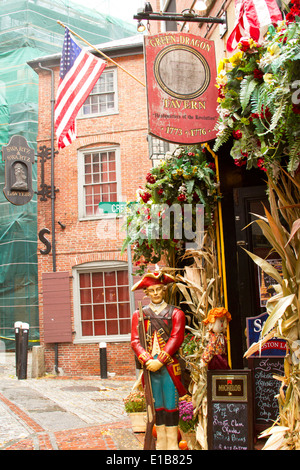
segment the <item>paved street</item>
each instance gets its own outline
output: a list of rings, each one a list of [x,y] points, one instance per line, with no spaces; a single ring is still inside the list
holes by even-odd
[[[93,377],[59,377],[51,375],[36,379],[31,379],[30,356],[29,357],[27,380],[18,380],[15,374],[14,357],[13,353],[7,353],[0,363],[0,450],[142,450],[143,435],[133,433],[129,419],[124,410],[123,399],[130,391],[134,382],[135,378],[111,377],[104,379]]]
[[[139,451],[143,450],[144,433],[133,433],[130,421],[124,410],[123,399],[130,391],[135,381],[135,377],[110,377],[106,379],[95,377],[70,377],[51,375],[36,379],[30,378],[31,373],[30,354],[28,364],[28,378],[24,380],[18,380],[15,374],[15,363],[14,354],[8,353],[4,361],[0,354],[0,450],[95,450],[118,451]],[[260,449],[263,443],[257,442],[254,449]],[[125,452],[126,455],[137,455],[129,453]]]

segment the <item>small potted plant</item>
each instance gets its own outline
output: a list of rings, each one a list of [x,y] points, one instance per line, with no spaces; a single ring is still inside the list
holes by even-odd
[[[146,404],[145,395],[143,391],[137,390],[132,390],[129,394],[123,401],[124,401],[125,410],[128,414],[132,424],[132,428],[134,432],[145,432],[146,428]]]
[[[192,449],[196,441],[195,434],[196,417],[194,416],[193,409],[193,405],[192,401],[187,399],[179,401],[179,427],[183,440],[187,441],[190,450]]]

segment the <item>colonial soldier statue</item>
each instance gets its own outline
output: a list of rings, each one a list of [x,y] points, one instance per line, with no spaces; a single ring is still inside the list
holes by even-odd
[[[168,304],[165,300],[165,293],[168,284],[174,282],[174,278],[161,272],[146,273],[140,281],[133,286],[132,290],[142,289],[150,299],[149,305],[143,307],[143,312],[147,346],[146,351],[141,345],[138,331],[139,311],[134,312],[132,322],[131,345],[140,363],[149,370],[154,401],[157,438],[156,448],[162,450],[178,449],[178,424],[179,418],[178,403],[179,397],[187,393],[181,381],[181,370],[176,354],[184,339],[185,327],[185,316],[183,311],[178,308]]]

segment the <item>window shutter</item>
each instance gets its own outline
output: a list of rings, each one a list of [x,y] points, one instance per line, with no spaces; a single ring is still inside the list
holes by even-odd
[[[55,343],[72,342],[71,306],[69,272],[55,272],[51,273],[42,273],[43,299],[43,308],[44,330],[44,339],[45,343]]]

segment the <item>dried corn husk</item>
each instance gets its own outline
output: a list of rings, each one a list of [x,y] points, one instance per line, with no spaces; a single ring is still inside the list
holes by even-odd
[[[296,354],[300,341],[300,238],[299,234],[300,224],[300,176],[291,177],[285,170],[281,169],[279,178],[275,181],[268,177],[269,197],[271,211],[265,210],[265,217],[260,217],[256,222],[274,250],[280,255],[282,263],[282,275],[266,261],[249,252],[249,255],[257,265],[279,283],[275,287],[276,294],[267,303],[267,312],[269,316],[263,327],[261,341],[251,346],[244,356],[248,357],[261,348],[261,344],[273,336],[279,337],[287,341],[288,352],[284,362],[284,377],[274,376],[277,380],[282,381],[278,396],[279,416],[275,424],[260,436],[263,437],[270,436],[262,450],[291,450],[300,449],[300,428],[299,424],[300,388],[300,360]]]
[[[203,245],[200,251],[190,250],[185,254],[184,258],[193,258],[193,262],[192,266],[185,267],[184,271],[178,276],[176,285],[182,296],[181,303],[187,305],[189,312],[193,317],[193,327],[187,325],[187,330],[199,339],[197,350],[192,354],[184,358],[191,372],[191,382],[189,391],[192,395],[192,400],[194,407],[194,415],[197,416],[198,422],[196,428],[196,443],[193,449],[207,450],[207,386],[206,369],[200,367],[200,359],[205,346],[205,328],[203,322],[209,310],[214,307],[221,305],[221,285],[216,254],[214,232],[205,233]]]

